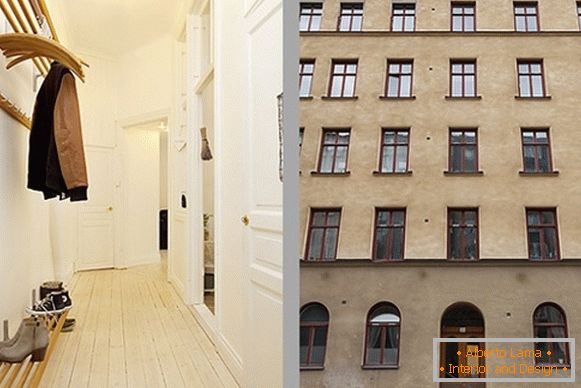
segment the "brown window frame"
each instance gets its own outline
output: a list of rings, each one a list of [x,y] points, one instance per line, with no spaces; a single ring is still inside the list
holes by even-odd
[[[333,59],[331,65],[330,79],[327,98],[354,98],[356,95],[357,82],[358,64],[358,59]],[[341,90],[341,94],[336,96],[332,95],[334,80],[336,76],[342,78]],[[349,77],[353,77],[353,90],[352,94],[348,95],[345,94],[345,80]],[[345,67],[343,72],[335,73],[335,65],[344,65]],[[347,70],[349,65],[355,65],[355,72],[353,73]]]
[[[537,32],[541,31],[539,12],[538,1],[513,1],[514,29],[517,32]],[[524,17],[525,26],[525,30],[517,30],[517,17]],[[535,16],[536,22],[536,30],[529,30],[528,17]],[[535,7],[535,14],[530,14],[526,11],[526,7]],[[517,7],[525,7],[525,12],[521,14],[517,14]]]
[[[316,302],[312,302],[303,306],[300,311],[300,315],[309,308],[316,306],[320,307],[325,310],[327,317],[327,321],[308,321],[304,322],[300,317],[300,330],[306,329],[309,330],[309,336],[307,348],[307,359],[305,363],[300,362],[300,370],[324,370],[328,337],[330,317],[329,311],[323,304]],[[325,329],[325,344],[321,364],[311,362],[315,335],[317,329]]]
[[[410,152],[411,132],[410,128],[382,128],[381,135],[381,140],[378,172],[382,174],[404,174],[410,171],[409,165],[410,163]],[[384,171],[384,156],[386,147],[394,147],[392,167],[391,165],[391,171]],[[405,171],[396,171],[397,163],[397,156],[400,148],[405,148],[406,156],[406,166]],[[394,143],[391,144],[385,143],[385,134],[388,132],[394,132]],[[402,132],[407,134],[407,143],[398,143],[398,134]]]
[[[563,309],[558,304],[550,302],[541,303],[534,311],[533,316],[533,338],[539,338],[536,333],[538,327],[551,328],[563,328],[565,337],[547,337],[550,338],[568,338],[568,328],[567,317]],[[541,308],[546,306],[550,306],[558,310],[564,323],[555,323],[537,322],[537,313]],[[569,343],[565,343],[565,362],[561,364],[554,362],[553,357],[554,353],[553,350],[556,343],[547,342],[548,347],[552,354],[549,357],[549,362],[542,362],[535,358],[535,365],[542,366],[551,366],[568,367],[571,365]]]
[[[448,156],[448,172],[453,173],[463,173],[467,174],[476,173],[479,171],[479,143],[478,128],[449,128],[449,138],[448,145],[449,143]],[[465,149],[470,146],[474,146],[475,150],[475,169],[472,171],[467,170],[465,166],[466,164]],[[460,148],[462,151],[462,156],[460,164],[460,169],[458,170],[453,169],[453,148]],[[452,135],[453,132],[462,132],[462,139],[463,139],[461,143],[452,143],[453,136]],[[466,132],[474,132],[475,143],[470,143],[466,142]]]
[[[402,317],[401,312],[397,306],[393,303],[384,301],[376,304],[369,310],[366,319],[366,324],[364,348],[363,369],[395,369],[399,368],[400,355],[401,351],[401,325]],[[386,344],[385,337],[387,334],[388,328],[393,327],[397,328],[397,356],[394,363],[381,363],[373,364],[368,362],[369,339],[370,329],[373,327],[380,327],[381,344]],[[374,312],[383,307],[388,307],[392,308],[396,311],[400,321],[397,323],[390,323],[372,324],[370,321],[371,316]],[[384,357],[385,345],[381,349],[380,358],[383,362]]]
[[[413,98],[413,83],[414,63],[413,59],[388,59],[387,62],[386,77],[384,94],[384,98],[391,98],[395,99],[400,98]],[[398,86],[396,95],[389,95],[390,81],[392,77],[398,77]],[[402,78],[404,77],[409,78],[409,95],[402,95]],[[404,65],[410,65],[410,72],[404,72],[403,70]],[[399,66],[397,72],[391,72],[391,65],[395,66]]]
[[[416,20],[417,12],[415,3],[392,3],[392,9],[390,21],[390,32],[414,32],[416,29]],[[411,30],[406,30],[405,25],[406,17],[409,17],[411,15],[413,19],[413,26]],[[394,19],[401,18],[402,20],[402,30],[394,30]],[[405,11],[401,14],[396,15],[395,11],[399,6]],[[413,11],[411,14],[407,12],[411,9]]]
[[[521,98],[543,98],[547,97],[547,90],[545,82],[546,82],[545,77],[544,60],[540,59],[517,59],[517,74],[518,96]],[[533,86],[533,77],[538,76],[540,75],[541,79],[542,95],[534,95]],[[523,90],[521,90],[521,77],[526,77],[528,80],[530,95],[523,95]],[[534,65],[540,65],[540,73],[533,72],[532,67]],[[527,72],[522,74],[520,68],[521,65],[527,65]]]
[[[447,213],[447,259],[451,261],[464,261],[469,262],[478,261],[480,258],[480,233],[479,210],[477,207],[449,207]],[[453,228],[458,228],[461,230],[472,227],[476,229],[475,234],[475,258],[470,258],[460,257],[458,258],[452,257],[452,232]],[[470,226],[465,223],[465,212],[475,212],[475,226]],[[460,226],[453,226],[452,221],[451,212],[462,212],[461,220],[462,219]],[[464,232],[461,235],[460,251],[463,252],[465,251],[464,247],[466,246]]]
[[[358,32],[362,31],[363,24],[364,10],[364,2],[358,3],[349,2],[345,3],[340,3],[340,12],[337,27],[337,31],[344,32]],[[341,29],[343,20],[344,17],[349,19],[349,29]],[[359,29],[353,29],[353,23],[355,18],[360,19],[359,24],[360,25]],[[360,14],[355,12],[361,10]]]
[[[301,59],[299,62],[299,98],[307,98],[312,96],[312,85],[314,77],[315,63],[315,59]],[[302,89],[303,81],[307,76],[309,79],[309,90],[307,95],[300,95]],[[310,73],[305,70],[306,65],[312,65],[312,70]]]
[[[450,31],[455,32],[474,32],[477,30],[476,23],[476,2],[453,1],[451,4],[451,8]],[[454,29],[454,20],[455,16],[461,18],[462,22],[462,27],[459,31]],[[469,30],[466,30],[466,18],[472,18],[473,29]],[[466,14],[466,8],[473,8],[473,14]],[[461,8],[462,12],[459,14],[454,13],[455,8]]]
[[[372,261],[379,262],[402,261],[405,257],[405,243],[406,221],[406,208],[376,208],[375,211],[374,230],[373,245]],[[377,258],[377,253],[378,233],[380,229],[387,229],[386,242],[386,256],[381,258]],[[393,257],[392,253],[394,240],[394,229],[402,229],[401,244],[401,257]],[[401,212],[403,215],[403,221],[401,225],[397,225],[393,223],[394,212]],[[379,225],[379,214],[383,212],[388,213],[388,222],[386,226]]]
[[[308,224],[307,244],[304,257],[304,261],[319,262],[331,262],[337,260],[337,254],[342,213],[342,208],[311,208]],[[337,235],[334,250],[335,256],[330,259],[324,259],[325,239],[328,229],[337,229]],[[319,256],[315,258],[310,258],[309,254],[312,242],[312,233],[313,229],[323,229],[322,241]],[[325,225],[321,226],[317,226],[313,225],[315,216],[315,213],[325,213]],[[338,213],[339,217],[338,224],[330,226],[328,224],[329,213],[333,212]]]
[[[546,208],[537,208],[533,207],[531,208],[527,207],[525,210],[527,233],[527,241],[528,257],[530,261],[540,262],[547,261],[551,262],[553,261],[561,261],[558,221],[556,208],[552,207]],[[543,231],[550,228],[554,229],[555,242],[555,249],[556,257],[552,258],[548,257],[543,243],[545,239],[544,233],[540,233],[540,241],[541,257],[537,258],[533,258],[531,254],[531,249],[530,234],[531,229],[540,229]],[[539,213],[539,220],[542,220],[542,212],[551,212],[553,215],[554,224],[548,224],[543,223],[537,224],[529,224],[529,213],[533,212]]]
[[[323,15],[323,3],[315,2],[301,2],[299,6],[300,7],[299,14],[299,28],[301,32],[308,32],[319,31],[322,23]],[[303,16],[308,17],[308,25],[307,29],[300,29],[300,21],[302,20]],[[318,28],[314,29],[312,27],[313,21],[313,17],[319,18],[318,24]],[[307,10],[310,12],[303,12]]]
[[[349,155],[351,139],[351,128],[323,128],[321,141],[320,146],[319,155],[319,159],[317,167],[317,172],[320,174],[344,174],[348,172]],[[322,171],[323,160],[325,148],[329,147],[333,147],[333,161],[331,171]],[[337,155],[337,149],[340,147],[346,147],[345,171],[336,171]],[[326,143],[325,138],[327,134],[333,132],[337,133],[337,137],[335,143]],[[347,144],[339,143],[338,141],[340,137],[339,134],[342,133],[348,133],[349,136]]]
[[[541,174],[553,172],[552,151],[550,132],[549,128],[521,128],[521,138],[523,165],[523,172],[532,174],[537,173]],[[535,170],[527,170],[526,166],[525,153],[525,147],[534,147],[535,153],[534,159],[535,165]],[[539,168],[540,164],[538,155],[539,155],[538,149],[542,147],[548,148],[547,149],[548,168],[547,171],[543,171]],[[525,144],[525,140],[524,135],[525,132],[531,132],[535,134],[535,142],[531,144]],[[546,133],[547,143],[536,143],[536,134],[541,132]]]
[[[478,86],[477,71],[477,59],[451,59],[449,67],[449,97],[456,98],[473,98],[478,96],[478,91],[477,84]],[[461,94],[455,96],[453,86],[455,77],[460,77],[462,82],[461,83]],[[466,86],[471,76],[473,79],[473,94],[466,94]],[[462,66],[462,70],[460,73],[456,73],[453,67],[458,65]],[[466,65],[472,65],[474,69],[472,73],[468,72],[466,69]]]

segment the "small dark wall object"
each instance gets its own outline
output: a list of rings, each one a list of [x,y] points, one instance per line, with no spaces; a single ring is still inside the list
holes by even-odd
[[[187,198],[185,194],[182,194],[181,197],[181,207],[185,209],[187,208]]]
[[[209,161],[213,159],[213,157],[207,137],[207,128],[205,127],[201,127],[200,130],[201,138],[202,142],[201,147],[202,145],[201,154],[201,159],[204,161]]]
[[[209,292],[214,290],[214,274],[212,273],[205,273],[204,276],[204,288],[205,292]]]
[[[168,211],[169,210],[165,209],[160,211],[159,220],[159,230],[160,234],[159,241],[159,250],[168,250]]]

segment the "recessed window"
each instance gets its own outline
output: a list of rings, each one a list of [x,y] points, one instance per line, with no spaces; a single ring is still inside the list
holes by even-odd
[[[448,259],[457,260],[475,260],[479,258],[478,239],[479,241],[478,224],[478,209],[474,208],[450,208],[448,211]]]
[[[326,350],[327,337],[329,322],[329,314],[327,310],[322,304],[316,303],[312,303],[302,307],[300,315],[300,363],[301,369],[323,369]]]
[[[363,11],[363,3],[341,3],[341,13],[339,18],[338,29],[340,31],[362,31]]]
[[[550,146],[549,133],[548,129],[522,129],[523,164],[524,168],[524,172],[533,173],[543,173],[552,171],[551,155]]]
[[[355,91],[357,72],[357,61],[333,61],[332,66],[331,80],[330,85],[329,96],[338,98],[353,97],[355,96]]]
[[[336,259],[341,213],[341,209],[312,209],[309,224],[309,229],[307,245],[307,256],[306,260],[311,261],[332,261]]]
[[[391,31],[398,32],[409,32],[415,30],[415,4],[404,3],[400,4],[393,4],[391,22]]]
[[[528,243],[529,259],[534,260],[559,260],[560,256],[559,254],[558,233],[556,211],[553,207],[546,209],[527,209],[527,227]]]
[[[475,3],[471,2],[452,2],[451,19],[451,30],[455,32],[471,32],[475,31]]]
[[[577,2],[577,10],[578,24],[580,31],[581,29],[581,2]]]
[[[449,139],[449,171],[459,173],[474,173],[478,171],[478,146],[477,131],[474,129],[451,129]]]
[[[350,129],[332,130],[324,130],[321,146],[319,166],[318,173],[346,173],[350,138]]]
[[[519,97],[545,97],[545,91],[543,65],[542,60],[526,61],[528,60],[519,60],[517,63],[518,70],[519,92]]]
[[[380,161],[380,167],[379,171],[382,173],[404,173],[408,171],[409,141],[410,133],[409,129],[383,129],[382,134],[382,139]]]
[[[300,31],[319,31],[321,26],[322,14],[322,3],[300,3]]]
[[[401,325],[401,316],[397,307],[390,303],[384,302],[373,307],[370,311],[367,318],[366,333],[366,343],[364,359],[364,366],[369,367],[397,367],[399,362],[400,329]]]
[[[312,83],[313,79],[315,60],[301,60],[299,64],[299,97],[307,97],[311,96]]]
[[[404,256],[405,217],[405,209],[376,209],[373,260],[376,261],[402,260]]]
[[[408,98],[412,96],[412,85],[413,65],[413,61],[409,60],[400,61],[398,60],[388,60],[387,69],[387,82],[385,96],[393,98]]]
[[[450,97],[476,97],[477,93],[476,88],[476,60],[461,60],[463,61],[454,60],[450,62]]]
[[[302,148],[304,139],[304,135],[305,129],[304,127],[300,127],[299,130],[299,154],[302,150]]]
[[[545,303],[538,306],[534,313],[534,338],[568,338],[566,317],[561,307],[553,303]],[[541,358],[535,358],[536,365],[548,365],[561,366],[570,365],[568,343],[566,342],[543,342],[535,344],[535,349],[541,350],[542,354]]]
[[[537,2],[514,2],[514,9],[515,31],[522,32],[534,32],[539,31],[538,8]]]

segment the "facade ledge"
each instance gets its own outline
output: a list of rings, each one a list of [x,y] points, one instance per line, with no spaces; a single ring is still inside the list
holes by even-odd
[[[302,100],[312,100],[315,98],[312,96],[300,96],[299,99]]]
[[[350,176],[351,172],[352,171],[347,171],[340,173],[327,173],[316,171],[312,171],[309,173],[313,176],[328,177],[343,177]]]
[[[555,171],[545,172],[531,172],[519,171],[519,175],[525,177],[555,177],[559,176],[559,171],[557,170],[553,170]]]
[[[357,96],[347,97],[340,97],[326,96],[322,96],[321,99],[324,100],[356,100],[360,97]]]
[[[347,268],[358,267],[390,267],[394,266],[409,267],[504,267],[527,267],[531,268],[536,267],[567,267],[571,266],[576,267],[581,267],[581,258],[572,258],[556,260],[548,260],[542,261],[525,258],[509,258],[469,260],[450,260],[445,258],[431,259],[407,259],[395,261],[374,261],[369,258],[356,258],[343,259],[339,258],[332,261],[327,261],[323,262],[317,261],[308,261],[300,260],[301,267],[343,267]]]
[[[300,369],[301,372],[306,371],[323,371],[324,369],[324,367],[322,366],[312,366],[304,367],[306,366],[301,366]]]
[[[409,170],[405,172],[383,172],[376,170],[375,170],[371,173],[375,176],[411,176],[413,173],[413,171]]]
[[[445,96],[445,99],[448,100],[481,100],[482,98],[483,97],[479,95],[477,96]]]
[[[381,96],[380,97],[379,95],[379,99],[382,100],[415,100],[417,96],[401,97]]]
[[[399,369],[399,365],[363,365],[360,367],[364,370],[375,370],[394,369]]]
[[[444,171],[443,172],[444,176],[452,176],[471,177],[477,177],[484,176],[484,171],[478,170],[480,171],[472,172],[457,172],[446,170]]]
[[[529,97],[519,96],[515,96],[516,101],[517,100],[551,100],[552,98],[553,97],[549,95],[545,96],[533,97]]]

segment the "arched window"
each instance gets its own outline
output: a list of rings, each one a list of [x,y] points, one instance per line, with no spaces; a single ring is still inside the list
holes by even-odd
[[[329,314],[327,310],[322,304],[316,303],[312,303],[305,306],[301,309],[300,320],[300,361],[301,369],[322,369],[324,365],[329,319]]]
[[[568,338],[567,327],[565,314],[559,306],[553,303],[544,303],[537,307],[534,313],[534,338]],[[538,364],[563,365],[570,365],[569,356],[568,343],[564,342],[545,342],[536,344],[536,349],[542,350],[542,357],[536,360]]]
[[[399,360],[400,327],[401,319],[400,313],[396,306],[390,303],[384,302],[378,304],[371,309],[368,315],[366,329],[366,344],[364,360],[364,366],[371,367],[389,367],[398,366]]]

